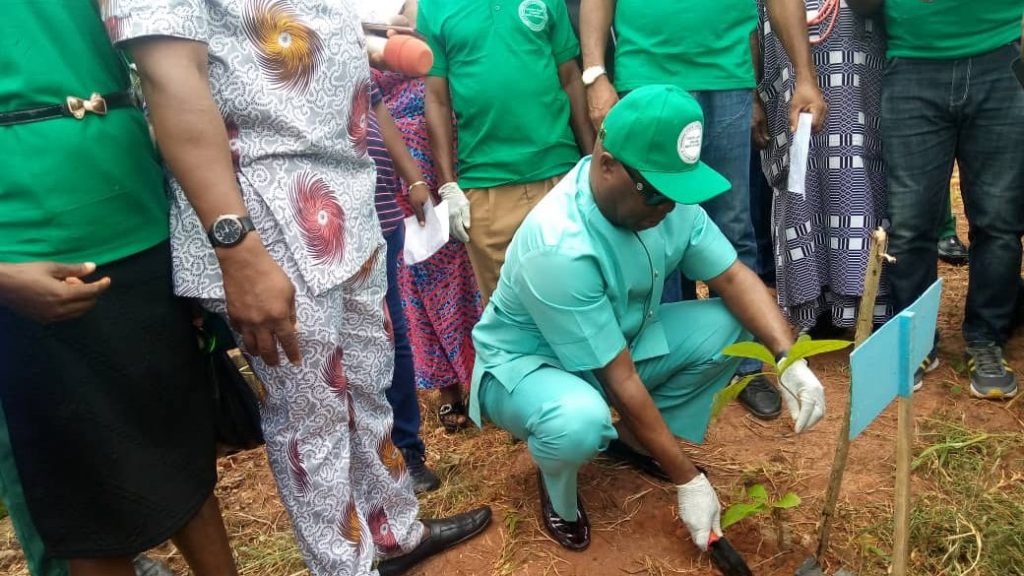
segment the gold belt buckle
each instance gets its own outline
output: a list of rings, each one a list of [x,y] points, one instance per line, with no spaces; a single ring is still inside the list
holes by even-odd
[[[98,93],[93,92],[88,100],[72,96],[66,97],[66,105],[68,110],[73,117],[79,120],[83,119],[87,113],[91,113],[101,115],[106,115],[107,111],[107,107],[105,99]]]

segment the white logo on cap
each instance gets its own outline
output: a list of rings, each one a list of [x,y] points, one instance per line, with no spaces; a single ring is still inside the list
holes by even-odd
[[[548,15],[547,6],[540,0],[523,0],[518,9],[519,16],[524,25],[536,32],[543,31],[548,21]]]
[[[702,144],[702,124],[698,121],[694,121],[687,125],[680,133],[677,143],[677,148],[679,156],[684,163],[689,164],[694,164],[699,161]]]

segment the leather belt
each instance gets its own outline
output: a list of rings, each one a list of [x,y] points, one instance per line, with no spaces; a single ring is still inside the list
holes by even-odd
[[[86,99],[68,96],[64,103],[8,112],[0,112],[0,126],[4,126],[41,121],[65,117],[69,117],[81,120],[85,118],[87,114],[106,115],[108,110],[118,108],[135,107],[136,103],[132,94],[126,90],[105,95],[94,93]]]

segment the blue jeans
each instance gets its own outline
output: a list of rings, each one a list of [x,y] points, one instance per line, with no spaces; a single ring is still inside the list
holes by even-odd
[[[762,171],[762,165],[760,151],[753,149],[750,158],[750,173],[749,188],[751,216],[756,248],[756,257],[754,270],[766,284],[774,286],[776,281],[776,269],[772,238],[771,218],[773,195],[773,191]]]
[[[756,270],[757,250],[752,223],[749,185],[751,153],[750,127],[752,116],[752,90],[697,91],[691,92],[700,104],[705,116],[705,124],[701,160],[729,180],[732,186],[730,190],[701,205],[737,251],[740,262]],[[666,280],[662,301],[666,303],[697,298],[695,283],[674,272]],[[739,374],[760,371],[760,363],[745,359],[740,365]]]
[[[949,181],[954,161],[959,165],[962,194],[970,232],[970,270],[963,335],[967,343],[986,342],[1005,343],[1011,329],[1021,263],[1021,236],[1024,231],[1024,93],[1011,72],[1011,62],[1019,52],[1017,45],[1008,45],[972,58],[954,60],[890,59],[884,74],[881,115],[884,153],[888,169],[890,236],[889,253],[897,259],[887,272],[895,312],[903,309],[920,296],[937,277],[937,239],[948,199]]]
[[[408,327],[402,304],[397,275],[398,264],[404,246],[405,234],[404,225],[400,223],[397,229],[385,236],[387,247],[386,271],[388,286],[386,297],[386,302],[391,319],[394,333],[395,355],[393,379],[391,385],[386,392],[386,397],[394,412],[394,420],[392,432],[392,440],[397,447],[404,450],[410,450],[421,456],[425,454],[425,446],[419,434],[421,418],[415,382],[413,357],[408,334]]]

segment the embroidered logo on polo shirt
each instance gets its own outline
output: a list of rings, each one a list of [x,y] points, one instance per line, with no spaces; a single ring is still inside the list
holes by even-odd
[[[535,32],[539,32],[544,30],[548,21],[548,13],[547,8],[542,0],[523,0],[518,9],[519,16],[524,25]]]
[[[702,144],[702,123],[695,121],[687,125],[681,132],[677,141],[677,148],[680,159],[687,164],[694,164],[699,161]]]

